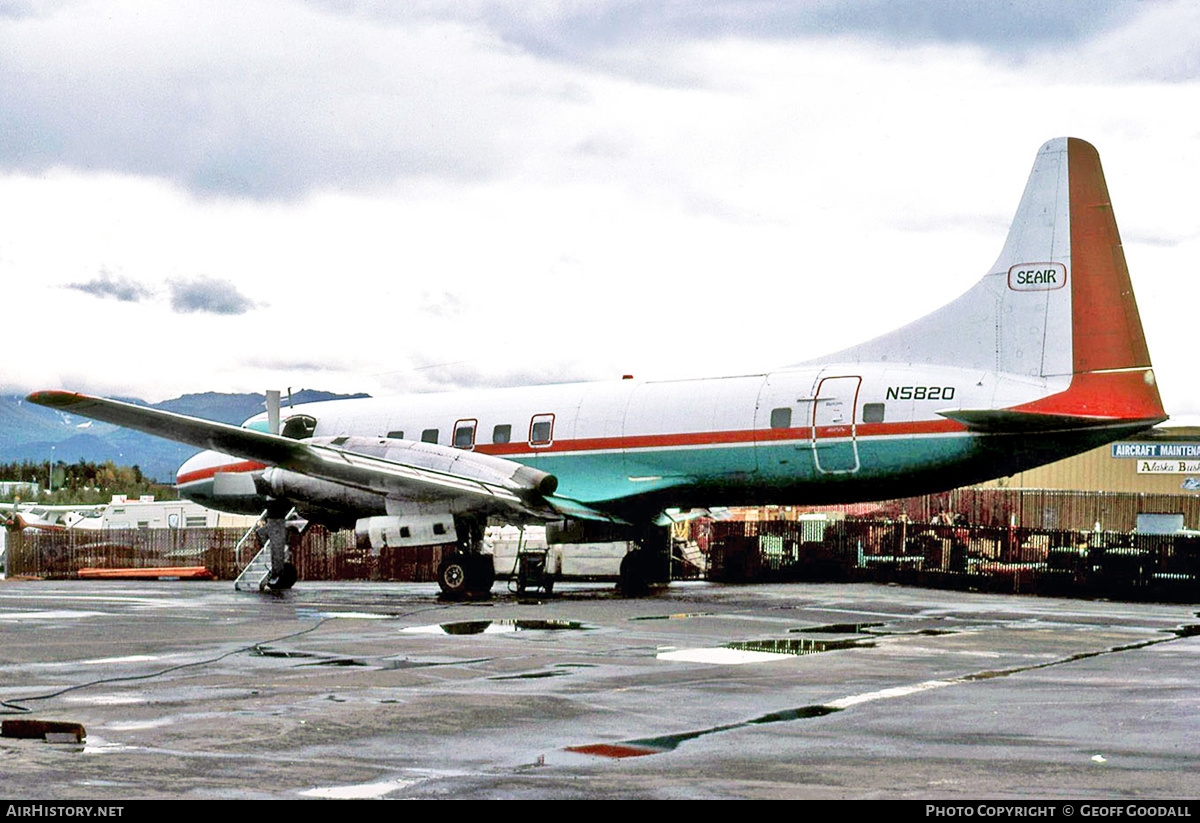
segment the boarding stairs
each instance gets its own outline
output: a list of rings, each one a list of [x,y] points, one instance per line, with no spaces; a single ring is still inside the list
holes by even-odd
[[[688,541],[674,540],[673,545],[673,553],[675,561],[683,564],[685,569],[690,566],[696,574],[704,575],[708,569],[708,559],[695,541]]]
[[[258,592],[264,588],[271,569],[271,559],[270,544],[264,546],[250,561],[241,572],[235,581],[234,587],[236,591],[249,591]],[[234,550],[235,558],[240,556],[241,551],[247,541],[253,538],[259,526],[257,522],[241,537]],[[261,516],[265,518],[266,512]]]

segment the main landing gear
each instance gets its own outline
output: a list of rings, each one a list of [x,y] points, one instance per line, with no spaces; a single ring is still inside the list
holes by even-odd
[[[458,536],[458,545],[455,551],[443,559],[438,570],[438,583],[444,599],[460,599],[489,595],[495,580],[493,555],[483,553],[484,524],[475,519],[457,518],[455,526]]]
[[[234,583],[234,590],[278,593],[293,587],[298,578],[298,572],[292,561],[292,549],[298,547],[304,521],[295,520],[295,511],[287,501],[272,501],[262,515],[260,521],[245,534],[235,550],[235,554],[239,554],[243,546],[252,539],[256,539],[260,549],[250,562],[243,568]]]
[[[641,597],[649,594],[652,585],[669,582],[670,530],[662,527],[648,526],[636,539],[637,547],[626,554],[621,563],[619,573],[618,589],[623,597]]]
[[[478,596],[490,593],[495,579],[495,574],[492,555],[471,554],[456,551],[441,561],[438,572],[438,582],[443,595],[449,599],[461,599],[471,596]]]
[[[289,501],[273,501],[268,507],[261,535],[266,538],[267,545],[270,549],[270,572],[260,583],[260,591],[282,591],[292,588],[298,579],[297,569],[292,562],[289,530],[286,519],[295,512]]]

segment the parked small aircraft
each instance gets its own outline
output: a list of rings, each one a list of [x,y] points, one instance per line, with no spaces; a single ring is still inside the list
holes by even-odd
[[[15,529],[30,529],[48,531],[63,531],[75,528],[99,528],[99,517],[105,505],[59,505],[23,504],[14,502],[8,511],[0,511],[0,517],[6,517],[3,525]]]
[[[575,520],[583,532],[624,527],[645,543],[676,509],[747,504],[848,502],[918,494],[1002,476],[1070,456],[1165,420],[1098,154],[1089,143],[1061,137],[1041,147],[1000,257],[980,281],[956,301],[903,328],[823,359],[765,373],[697,380],[601,382],[322,402],[289,408],[281,424],[278,402],[241,428],[69,392],[47,391],[31,394],[29,401],[209,449],[186,462],[176,477],[182,495],[216,508],[267,513],[273,564],[269,585],[287,588],[296,578],[284,556],[284,518],[294,507],[309,521],[352,527],[373,547],[458,542],[461,548],[441,565],[440,584],[451,595],[490,589],[494,578],[481,539],[489,518],[515,523]],[[647,572],[644,551],[633,551],[622,566],[623,583],[634,589]]]

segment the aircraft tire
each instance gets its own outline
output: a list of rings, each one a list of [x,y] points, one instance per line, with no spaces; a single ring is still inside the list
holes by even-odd
[[[493,559],[491,555],[480,554],[468,557],[468,565],[471,572],[467,584],[468,590],[476,594],[490,593],[495,581],[495,572]]]
[[[438,573],[438,583],[444,596],[455,599],[464,597],[468,590],[469,584],[474,576],[471,572],[472,565],[468,556],[460,552],[455,552],[441,561]]]
[[[619,587],[621,594],[626,597],[638,597],[643,596],[649,592],[648,577],[646,571],[645,554],[640,550],[634,550],[627,553],[623,559],[620,566]]]
[[[290,562],[285,562],[280,573],[277,577],[270,578],[267,582],[267,588],[276,591],[286,590],[292,588],[298,579],[298,573],[296,567]]]

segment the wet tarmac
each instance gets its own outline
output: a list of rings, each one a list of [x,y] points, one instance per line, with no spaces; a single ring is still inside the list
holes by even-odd
[[[81,723],[88,734],[83,744],[0,737],[0,796],[13,799],[251,798],[871,798],[1142,799],[1200,797],[1200,618],[1195,607],[987,595],[868,585],[757,585],[675,584],[653,597],[623,601],[607,585],[560,585],[552,599],[519,598],[498,588],[491,601],[439,603],[434,585],[306,582],[280,597],[235,593],[227,582],[0,582],[0,697],[4,718]]]

